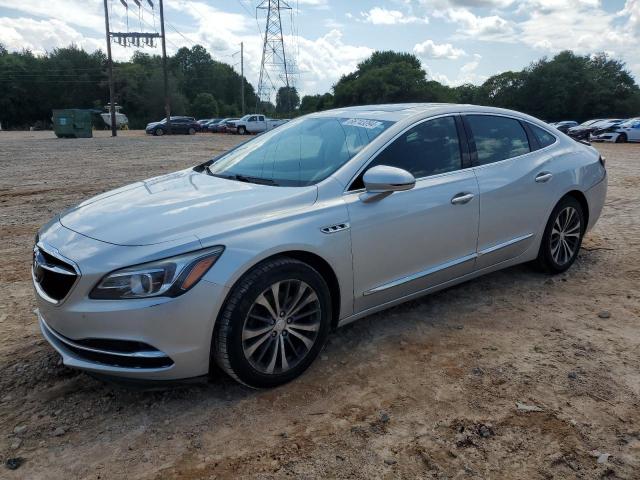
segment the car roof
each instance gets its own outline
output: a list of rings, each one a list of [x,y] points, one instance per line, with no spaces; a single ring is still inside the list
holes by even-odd
[[[405,103],[403,104],[388,104],[359,106],[339,108],[310,114],[313,118],[331,117],[373,119],[387,121],[399,122],[413,117],[463,112],[468,113],[476,112],[478,113],[516,115],[525,118],[533,118],[528,115],[516,111],[493,107],[464,104],[436,103]]]

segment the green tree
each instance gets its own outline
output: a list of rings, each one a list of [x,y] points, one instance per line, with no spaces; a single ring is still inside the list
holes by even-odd
[[[276,104],[275,108],[277,113],[291,113],[299,107],[300,103],[300,97],[296,88],[292,86],[286,87],[286,86],[279,89],[276,95]]]
[[[508,71],[491,77],[485,81],[481,87],[476,90],[473,100],[475,103],[519,110],[524,107],[522,91],[527,78],[527,72],[514,72]]]
[[[301,114],[305,114],[329,109],[333,108],[334,100],[332,93],[324,93],[326,94],[307,95],[302,98],[299,109]]]
[[[219,110],[218,103],[211,93],[199,93],[191,104],[191,113],[197,118],[208,118],[217,117]]]
[[[525,80],[519,95],[521,109],[535,116],[549,120],[573,119],[580,120],[601,117],[623,117],[636,115],[640,106],[640,90],[623,62],[609,58],[606,54],[578,56],[569,50],[556,55],[552,60],[544,58],[530,65],[524,72]]]
[[[454,88],[455,102],[465,104],[469,104],[478,103],[476,99],[479,91],[479,87],[473,84],[469,83],[464,84]]]
[[[421,101],[427,89],[426,75],[417,57],[411,54],[388,51],[375,52],[367,59],[359,64],[354,72],[344,76],[334,85],[334,105],[341,106],[381,103],[391,103],[417,101]]]

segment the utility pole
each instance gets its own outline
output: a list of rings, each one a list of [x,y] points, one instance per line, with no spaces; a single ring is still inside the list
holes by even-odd
[[[161,28],[162,50],[163,69],[164,85],[164,90],[165,112],[167,123],[167,133],[171,135],[171,114],[170,99],[168,83],[168,77],[167,64],[166,51],[165,30],[163,0],[159,0],[160,18]]]
[[[278,76],[287,88],[289,93],[290,79],[291,72],[287,63],[282,30],[281,10],[290,10],[291,8],[285,0],[262,0],[256,8],[267,11],[267,14],[261,65],[258,87],[258,100],[257,111],[260,112],[258,108],[261,102],[270,101],[271,97],[271,93],[276,87],[273,80],[270,76],[270,72]]]
[[[241,42],[241,48],[240,52],[241,60],[241,108],[242,114],[244,117],[245,113],[245,97],[244,74],[244,65],[243,46],[243,42]]]
[[[111,41],[108,6],[107,5],[107,0],[104,0],[105,18],[105,25],[106,33],[108,65],[107,64],[108,72],[108,77],[110,101],[110,118],[112,137],[117,137],[116,113],[115,108],[113,70],[113,64],[111,46]]]
[[[113,137],[117,136],[117,127],[115,101],[115,90],[113,76],[113,64],[111,44],[113,39],[119,45],[124,47],[131,46],[139,48],[143,46],[154,47],[154,39],[161,37],[157,32],[130,32],[128,29],[128,12],[129,6],[127,0],[119,0],[127,10],[127,32],[110,32],[109,12],[106,0],[104,0],[106,38],[107,42],[108,74],[110,101],[110,106],[109,104],[111,129]],[[165,76],[165,101],[168,106],[167,85],[166,58],[166,54],[164,32],[164,21],[162,13],[162,0],[160,0],[160,8],[162,23],[162,41]],[[142,8],[141,0],[132,0],[141,10]],[[147,0],[148,5],[153,9],[153,0]]]

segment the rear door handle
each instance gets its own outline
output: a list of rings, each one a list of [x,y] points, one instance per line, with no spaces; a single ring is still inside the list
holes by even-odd
[[[540,183],[544,183],[548,181],[552,178],[552,174],[548,172],[540,172],[535,178],[535,182]]]
[[[467,193],[463,192],[456,195],[451,199],[451,203],[454,205],[460,205],[465,204],[471,201],[474,197],[475,196],[471,193]]]

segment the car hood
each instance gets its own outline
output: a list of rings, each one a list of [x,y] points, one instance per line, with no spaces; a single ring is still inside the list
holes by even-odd
[[[162,243],[205,234],[209,237],[265,221],[269,221],[294,209],[306,209],[316,201],[317,187],[279,187],[247,183],[215,177],[189,169],[136,183],[96,196],[63,213],[60,217],[60,223],[67,228],[91,238],[118,245],[138,246]]]

